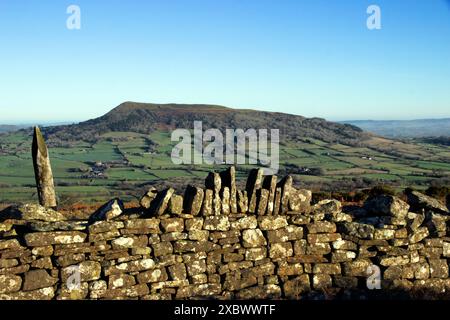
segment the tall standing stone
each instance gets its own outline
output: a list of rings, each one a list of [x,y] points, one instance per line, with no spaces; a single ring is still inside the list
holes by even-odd
[[[206,189],[204,193],[204,198],[201,210],[201,215],[204,216],[209,216],[213,214],[213,190],[209,189]]]
[[[222,184],[221,182],[221,178],[219,173],[216,173],[210,172],[205,180],[205,187],[214,191],[212,205],[214,215],[220,215],[221,213],[221,203],[220,192]]]
[[[222,195],[224,191],[225,186],[229,188],[230,196],[229,202],[230,208],[230,212],[232,213],[236,213],[238,212],[237,201],[237,195],[236,182],[235,177],[236,171],[234,166],[231,166],[226,170],[220,173],[220,175],[222,182]]]
[[[195,216],[199,214],[202,207],[202,205],[204,197],[204,193],[203,189],[193,186],[189,185],[186,189],[184,199],[184,209],[186,213],[190,214]]]
[[[228,187],[224,187],[222,193],[222,199],[221,197],[222,203],[222,214],[225,215],[229,215],[230,213],[230,190]]]
[[[289,199],[292,188],[293,183],[293,179],[292,176],[285,176],[279,183],[277,187],[281,187],[281,202],[279,214],[286,213],[289,209],[288,205],[289,203]]]
[[[273,215],[277,215],[282,212],[280,207],[281,205],[282,189],[279,187],[276,188],[274,203]]]
[[[45,142],[39,127],[36,126],[34,129],[34,133],[32,147],[32,156],[35,174],[36,183],[39,201],[40,204],[45,207],[55,208],[57,205],[56,195],[54,185],[53,176],[49,156],[48,149]]]
[[[262,188],[262,184],[263,174],[263,169],[252,169],[249,174],[248,179],[247,177],[246,189],[248,197],[248,209],[249,213],[255,213],[256,211],[257,199],[257,190]]]
[[[274,205],[276,189],[277,181],[277,176],[275,175],[272,175],[264,177],[263,184],[263,188],[269,191],[269,195],[268,197],[266,214],[268,215],[272,215],[274,210]]]
[[[248,203],[247,192],[245,191],[237,190],[237,196],[238,210],[239,212],[237,213],[247,213],[248,209]]]

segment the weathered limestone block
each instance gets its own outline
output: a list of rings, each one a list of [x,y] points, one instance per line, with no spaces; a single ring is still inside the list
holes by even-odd
[[[312,193],[310,190],[302,189],[298,190],[292,187],[290,193],[288,201],[288,204],[289,210],[293,211],[297,213],[309,213],[311,209],[311,205]]]
[[[269,190],[263,189],[258,189],[256,193],[257,193],[257,199],[256,214],[260,215],[265,215],[267,208],[268,199],[269,195]]]
[[[67,220],[65,216],[61,213],[49,207],[45,207],[38,204],[31,203],[27,203],[19,206],[13,206],[6,209],[2,212],[2,219],[15,219],[20,220],[31,221],[35,220],[49,222],[57,222]]]
[[[331,274],[335,275],[336,274],[341,274],[341,267],[339,263],[318,263],[314,265],[313,269],[313,273],[318,274]]]
[[[234,230],[253,229],[255,229],[257,226],[257,220],[255,216],[246,216],[244,217],[239,219],[231,222],[231,229]]]
[[[41,269],[39,270],[32,270],[25,273],[24,276],[23,291],[32,291],[37,289],[41,289],[53,286],[55,284],[58,282],[58,279],[50,276],[46,270]]]
[[[168,269],[170,277],[171,280],[178,281],[185,280],[187,277],[187,273],[185,264],[179,263],[180,264],[175,264],[168,267]]]
[[[303,274],[291,280],[285,281],[283,285],[283,290],[286,297],[286,298],[291,299],[298,299],[303,293],[308,292],[311,290],[310,283],[310,279],[308,274]]]
[[[32,145],[32,156],[39,202],[43,207],[55,208],[57,205],[56,195],[54,185],[52,170],[50,162],[49,153],[43,136],[38,126],[35,126]]]
[[[224,215],[229,215],[230,213],[230,190],[228,187],[224,187],[221,192],[222,196],[221,201],[222,206],[221,209],[221,213]]]
[[[112,247],[115,250],[120,249],[137,248],[141,248],[146,247],[148,243],[148,239],[147,236],[143,235],[138,237],[134,236],[123,236],[115,239],[111,241]]]
[[[214,194],[219,194],[222,186],[222,183],[221,178],[219,173],[210,172],[206,178],[205,181],[205,185],[206,189],[210,189],[214,191]]]
[[[235,174],[236,176],[236,171],[234,166],[231,166],[226,170],[220,173],[222,184],[222,194],[224,190],[224,187],[228,187],[230,195],[229,200],[230,209],[230,213],[235,214],[233,213],[238,213],[237,194],[236,181]]]
[[[178,288],[177,290],[176,297],[177,299],[181,299],[189,297],[210,297],[216,295],[220,295],[221,291],[221,286],[220,284],[206,283],[204,284],[195,284],[183,287]]]
[[[110,275],[131,272],[137,272],[151,269],[155,268],[155,261],[152,259],[142,259],[140,260],[136,260],[134,261],[121,263],[117,265],[111,266],[104,268],[104,272],[105,276],[109,276]]]
[[[254,261],[262,260],[263,259],[267,257],[267,250],[265,246],[263,247],[261,247],[249,248],[245,250],[245,260]]]
[[[173,247],[171,243],[169,242],[162,242],[154,244],[153,243],[152,247],[155,257],[163,256],[168,255],[173,253]]]
[[[309,244],[321,243],[328,242],[333,242],[341,239],[341,234],[337,233],[319,233],[317,234],[309,234],[307,235],[307,239]]]
[[[289,263],[285,261],[280,261],[278,264],[277,274],[280,276],[288,276],[299,275],[303,273],[303,264],[299,263]]]
[[[18,241],[17,239],[4,239],[6,240],[0,239],[0,250],[11,249],[19,249],[21,246]]]
[[[142,272],[137,275],[138,284],[139,283],[150,283],[166,281],[168,280],[168,276],[166,271],[165,268],[158,268],[151,270]]]
[[[9,274],[5,274],[7,275],[0,275],[0,294],[16,292],[20,290],[22,283],[22,279],[20,276]]]
[[[261,188],[262,186],[263,173],[263,169],[252,169],[249,173],[246,184],[246,190],[248,198],[248,212],[251,213],[256,213],[257,205],[257,190]]]
[[[19,263],[20,262],[16,259],[0,259],[0,268],[9,268],[17,266]]]
[[[327,199],[325,200],[319,201],[318,203],[313,206],[311,210],[314,214],[318,216],[323,217],[326,215],[334,217],[339,214],[342,210],[342,206],[341,202],[333,199]]]
[[[345,240],[339,239],[341,240],[337,240],[332,243],[333,249],[338,250],[357,250],[358,248],[357,244],[356,243],[352,241]]]
[[[318,273],[320,274],[314,274],[313,277],[312,284],[314,289],[319,290],[327,288],[332,287],[332,279],[330,275],[328,274]]]
[[[87,236],[85,233],[77,231],[55,231],[53,232],[49,232],[29,233],[25,235],[25,240],[27,245],[32,247],[36,247],[57,244],[64,244],[81,243],[85,240]]]
[[[396,234],[396,230],[392,229],[375,229],[374,234],[374,240],[389,240],[394,239]]]
[[[123,213],[124,209],[124,207],[123,202],[119,199],[116,198],[109,201],[100,208],[90,217],[90,222],[106,220],[111,220],[119,216]]]
[[[12,293],[4,294],[0,294],[0,300],[49,300],[53,299],[55,295],[55,291],[53,287],[46,287],[48,288],[44,288],[31,291],[20,291]]]
[[[170,199],[174,193],[176,191],[172,188],[168,188],[158,193],[156,197],[152,202],[152,204],[149,211],[154,215],[159,216],[163,215],[166,211],[167,211]]]
[[[275,197],[277,182],[277,176],[275,175],[270,175],[264,177],[262,185],[262,188],[268,190],[269,192],[268,196],[267,205],[266,215],[272,215],[274,210],[274,205]]]
[[[336,250],[332,252],[331,262],[336,263],[350,261],[354,260],[357,256],[356,252],[345,250]]]
[[[89,233],[102,233],[114,230],[117,230],[124,227],[124,222],[120,221],[99,221],[97,222],[93,222],[95,223],[89,225],[88,229]]]
[[[203,189],[199,188],[190,185],[186,188],[184,198],[184,209],[185,213],[195,216],[199,214],[203,203],[205,194]]]
[[[364,205],[364,209],[370,213],[376,215],[384,215],[402,218],[405,218],[408,213],[410,206],[405,202],[398,198],[394,196],[388,195],[379,195],[368,198]]]
[[[71,254],[60,256],[56,259],[56,262],[57,266],[61,267],[65,267],[71,265],[76,264],[85,260],[85,254],[83,253],[71,253]]]
[[[266,216],[258,217],[258,224],[260,229],[263,230],[274,230],[282,228],[287,226],[288,225],[287,218],[284,216],[276,215],[278,216]]]
[[[277,187],[275,193],[274,204],[274,208],[272,214],[273,215],[277,215],[281,213],[281,203],[282,193],[282,189],[281,187]]]
[[[84,282],[100,279],[100,275],[102,270],[101,263],[94,261],[84,261],[78,264],[66,267],[61,270],[61,277],[62,281],[66,281],[70,277],[74,275],[79,273],[81,281]]]
[[[281,288],[277,285],[266,285],[262,286],[256,286],[244,289],[241,290],[237,292],[235,297],[238,299],[242,299],[246,300],[253,299],[276,299],[281,297]]]
[[[242,232],[243,246],[246,248],[253,248],[260,247],[268,244],[261,230],[257,229],[247,229]]]
[[[229,216],[207,216],[209,217],[205,217],[204,226],[202,227],[206,230],[213,231],[226,231],[230,229],[230,223],[228,217]]]
[[[312,234],[313,233],[335,233],[336,231],[336,224],[332,222],[324,221],[317,221],[307,225],[308,233]]]
[[[192,276],[204,273],[205,271],[206,273],[206,263],[205,259],[200,259],[202,260],[194,260],[186,263],[187,272],[189,276]]]
[[[417,229],[415,233],[412,234],[409,238],[409,242],[412,244],[422,241],[424,239],[429,236],[429,232],[427,228],[425,227],[421,227]]]
[[[372,264],[372,262],[368,259],[357,259],[351,262],[346,262],[342,263],[343,272],[341,273],[345,276],[368,277],[368,269]]]
[[[184,222],[183,218],[170,218],[166,219],[162,219],[161,222],[162,229],[167,233],[174,232],[183,232],[184,230]]]
[[[430,271],[430,277],[433,278],[438,278],[447,279],[449,276],[449,267],[446,259],[429,259]]]
[[[89,293],[89,287],[88,283],[84,282],[83,282],[78,285],[72,287],[68,287],[66,283],[62,283],[61,287],[58,289],[56,297],[57,300],[82,300],[86,299]]]
[[[248,210],[248,200],[247,191],[244,191],[238,190],[237,193],[238,209],[239,213],[246,213]]]
[[[204,192],[204,198],[201,210],[201,215],[204,216],[209,216],[213,214],[213,205],[214,191],[210,189],[206,189]]]
[[[275,243],[270,245],[269,252],[269,257],[272,259],[279,259],[289,257],[293,255],[293,251],[292,244],[289,242],[286,242],[282,243]]]
[[[293,180],[292,176],[286,176],[278,183],[277,187],[281,188],[281,202],[280,209],[279,213],[285,213],[290,210],[289,209],[289,199],[293,189]]]
[[[149,293],[149,289],[147,285],[145,284],[140,284],[127,288],[111,289],[104,291],[95,292],[96,296],[99,298],[106,299],[106,300],[122,298],[132,298],[141,297],[146,295]]]
[[[353,289],[357,288],[358,284],[358,278],[356,277],[343,276],[339,275],[334,275],[333,277],[333,281],[336,287],[346,289]]]
[[[38,259],[31,262],[31,268],[38,269],[51,269],[53,268],[53,264],[51,258],[49,257],[45,257]]]
[[[385,266],[396,266],[405,265],[409,263],[410,262],[410,258],[408,255],[404,255],[402,256],[387,256],[381,257],[379,258],[380,264],[380,265]]]
[[[345,222],[341,223],[337,223],[337,230],[339,233],[347,235],[361,239],[373,239],[375,229],[372,225],[364,224],[353,222]]]
[[[425,195],[417,191],[412,191],[407,194],[408,203],[410,204],[413,211],[419,212],[423,209],[433,211],[439,213],[448,214],[449,212],[447,207],[438,200],[431,197]]]
[[[153,201],[157,196],[158,193],[155,187],[150,187],[146,194],[144,194],[140,200],[140,204],[142,208],[146,209],[150,209]]]
[[[168,209],[170,213],[175,214],[182,214],[183,210],[183,196],[179,195],[173,194],[170,199],[169,202]]]

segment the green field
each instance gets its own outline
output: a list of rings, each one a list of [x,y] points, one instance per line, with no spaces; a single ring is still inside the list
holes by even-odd
[[[120,196],[127,200],[139,195],[142,187],[151,182],[159,182],[163,180],[203,179],[209,171],[215,169],[211,166],[176,165],[172,163],[170,156],[172,148],[176,143],[170,141],[170,132],[156,131],[149,135],[126,132],[113,132],[102,135],[96,143],[91,144],[81,141],[66,147],[50,147],[50,154],[58,194],[62,200],[73,201],[81,200],[85,202],[105,200],[113,196]],[[383,139],[374,140],[373,147],[352,147],[309,138],[309,142],[299,141],[285,141],[280,147],[280,167],[283,173],[292,174],[300,184],[310,187],[332,188],[333,184],[354,179],[364,179],[374,184],[392,184],[398,187],[413,186],[424,188],[434,180],[439,179],[448,181],[450,170],[450,152],[449,147],[419,143],[413,144],[392,143],[392,151],[400,152],[402,156],[394,155],[377,147],[383,145]],[[11,203],[36,199],[33,170],[31,158],[31,137],[22,131],[0,136],[0,203]],[[92,170],[97,163],[104,166],[100,176],[93,175]],[[248,165],[240,165],[238,170],[247,170],[254,166]],[[242,171],[237,176],[245,177]]]

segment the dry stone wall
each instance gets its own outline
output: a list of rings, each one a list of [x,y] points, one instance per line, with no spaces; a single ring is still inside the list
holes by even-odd
[[[417,192],[410,192],[407,202],[390,195],[373,196],[362,206],[344,212],[340,201],[326,200],[311,206],[311,191],[294,189],[292,178],[264,177],[259,169],[251,172],[245,190],[236,190],[233,168],[221,173],[212,173],[206,178],[205,189],[189,186],[184,195],[176,195],[173,189],[159,191],[151,189],[142,197],[141,208],[125,210],[120,200],[114,199],[95,212],[89,221],[68,221],[56,211],[32,204],[10,208],[0,213],[0,299],[260,299],[289,299],[342,297],[368,295],[367,279],[380,279],[381,289],[390,292],[396,290],[410,291],[424,289],[442,294],[450,289],[449,269],[450,241],[448,234],[448,209],[440,202]]]

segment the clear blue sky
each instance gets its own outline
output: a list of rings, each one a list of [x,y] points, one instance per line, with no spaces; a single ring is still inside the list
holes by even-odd
[[[323,117],[332,120],[355,119],[400,119],[450,117],[450,3],[445,0],[279,0],[149,0],[105,1],[92,0],[53,1],[0,0],[0,123],[44,121],[78,121],[100,116],[124,101],[194,103],[206,103]],[[369,31],[366,27],[366,9],[371,4],[380,5],[382,12],[382,30]],[[81,30],[66,29],[67,8],[71,3],[81,7]]]

